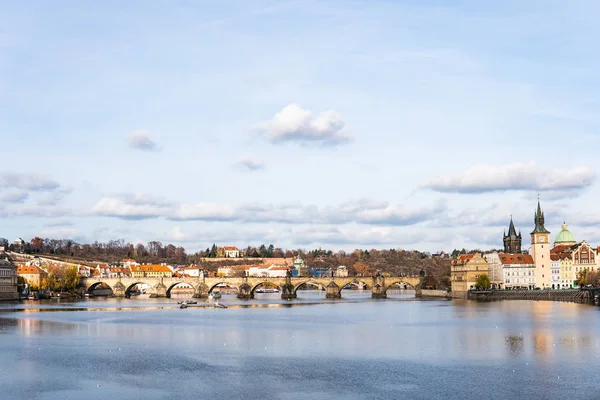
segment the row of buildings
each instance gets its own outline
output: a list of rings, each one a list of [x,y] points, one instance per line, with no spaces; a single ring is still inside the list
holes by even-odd
[[[568,228],[565,222],[552,243],[550,236],[551,232],[545,228],[545,217],[539,202],[534,217],[534,228],[530,235],[531,245],[529,251],[522,251],[522,233],[517,233],[511,217],[508,233],[503,236],[504,252],[496,252],[468,254],[462,254],[451,261],[451,273],[452,291],[459,297],[475,287],[478,278],[484,274],[488,275],[493,288],[502,289],[565,289],[579,286],[578,277],[581,271],[598,271],[600,267],[600,247],[591,247],[585,240],[578,243]]]

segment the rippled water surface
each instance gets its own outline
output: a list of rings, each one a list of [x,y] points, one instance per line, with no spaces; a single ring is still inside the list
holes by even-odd
[[[321,292],[306,292],[291,302],[280,300],[277,294],[263,295],[253,301],[242,301],[228,295],[222,297],[227,309],[178,308],[176,299],[93,299],[71,302],[44,302],[0,303],[0,399],[191,399],[196,398],[293,399],[476,399],[489,397],[495,399],[571,399],[600,397],[600,308],[568,303],[514,301],[483,303],[454,300],[417,300],[408,292],[387,300],[371,300],[369,293],[344,292],[343,300],[326,300]]]

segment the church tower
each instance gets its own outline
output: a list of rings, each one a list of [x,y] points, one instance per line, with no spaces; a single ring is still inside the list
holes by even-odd
[[[550,248],[549,237],[550,233],[544,226],[545,219],[538,199],[537,210],[534,217],[535,227],[531,234],[531,255],[535,264],[535,278],[536,286],[542,289],[551,287],[551,271],[550,267],[551,263],[550,256]]]
[[[513,254],[521,253],[522,237],[520,231],[517,235],[514,225],[511,215],[511,217],[508,234],[504,233],[503,242],[504,240],[504,253]]]

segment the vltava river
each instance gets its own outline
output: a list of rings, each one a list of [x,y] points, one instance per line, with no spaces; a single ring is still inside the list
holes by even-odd
[[[225,294],[222,301],[229,309],[178,309],[175,299],[96,299],[65,303],[55,301],[0,304],[0,399],[425,399],[590,399],[600,397],[600,311],[597,307],[567,303],[513,301],[482,303],[454,300],[415,300],[411,294],[388,300],[370,300],[368,294],[344,293],[344,300],[327,301],[320,292],[302,292],[299,300],[290,303],[279,299],[277,294],[250,301],[241,301]]]

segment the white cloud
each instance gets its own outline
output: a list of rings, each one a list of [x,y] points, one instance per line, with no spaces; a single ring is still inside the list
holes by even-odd
[[[146,131],[136,131],[129,135],[127,139],[130,147],[136,149],[146,151],[152,151],[158,149],[157,144],[151,139]]]
[[[173,204],[161,198],[149,195],[133,194],[123,194],[112,197],[107,197],[103,198],[96,204],[92,210],[92,214],[102,216],[115,217],[125,219],[143,219],[156,218],[170,214],[173,208]]]
[[[320,113],[317,117],[313,116],[312,112],[296,104],[290,104],[279,112],[270,120],[255,124],[252,128],[253,131],[262,136],[271,143],[297,142],[297,143],[321,146],[332,146],[345,143],[351,140],[345,131],[345,123],[336,111],[330,110]]]
[[[263,160],[250,156],[243,156],[235,161],[234,166],[241,169],[252,171],[256,171],[264,169],[265,165]]]
[[[440,192],[467,193],[478,193],[513,190],[566,191],[573,189],[581,189],[589,186],[596,180],[596,173],[593,169],[586,167],[576,167],[569,170],[537,167],[534,162],[529,163],[518,163],[501,166],[495,166],[487,164],[476,165],[466,170],[459,175],[439,177],[427,183],[424,187]]]
[[[61,187],[59,183],[41,175],[34,173],[28,173],[2,172],[0,175],[0,189],[4,189],[8,188],[31,191],[51,191],[59,189]]]

